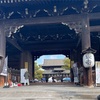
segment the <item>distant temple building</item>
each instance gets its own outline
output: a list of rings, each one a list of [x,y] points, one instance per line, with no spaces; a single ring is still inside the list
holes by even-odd
[[[70,70],[66,70],[61,67],[64,66],[64,59],[45,59],[43,64],[42,67],[44,69],[43,76],[46,77],[52,77],[53,76],[59,79],[61,77],[65,77],[69,75],[70,75]]]

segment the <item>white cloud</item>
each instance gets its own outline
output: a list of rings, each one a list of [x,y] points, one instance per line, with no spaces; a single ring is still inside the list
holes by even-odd
[[[58,58],[57,55],[50,55],[49,59],[57,59]]]

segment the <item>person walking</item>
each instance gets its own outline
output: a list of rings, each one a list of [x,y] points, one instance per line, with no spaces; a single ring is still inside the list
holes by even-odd
[[[29,85],[29,76],[30,76],[27,70],[24,74],[25,80],[24,85],[27,85],[25,84]]]
[[[78,71],[78,67],[77,63],[78,62],[74,63],[72,67],[74,76],[74,82],[77,86],[79,84],[79,80]]]

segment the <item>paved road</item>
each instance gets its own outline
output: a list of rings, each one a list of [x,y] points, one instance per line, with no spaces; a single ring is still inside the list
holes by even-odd
[[[20,87],[8,88],[0,88],[0,100],[96,100],[97,97],[100,93],[100,87],[89,88],[85,87],[74,86],[66,85],[34,85],[30,86],[24,86]]]

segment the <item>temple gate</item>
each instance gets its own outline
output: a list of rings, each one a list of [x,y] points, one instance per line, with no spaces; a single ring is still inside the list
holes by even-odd
[[[0,0],[0,53],[0,71],[1,73],[3,67],[5,56],[8,55],[9,57],[9,65],[7,66],[18,69],[22,68],[26,66],[31,74],[31,78],[33,78],[34,66],[33,61],[35,60],[42,55],[47,54],[60,54],[69,55],[69,56],[72,61],[76,61],[81,63],[82,65],[82,57],[85,52],[90,48],[93,52],[96,51],[95,56],[95,60],[100,60],[100,44],[99,46],[100,40],[100,3],[99,1],[83,0],[78,0],[74,1],[72,0],[68,1],[62,0],[63,1],[57,0],[26,0]],[[89,86],[92,85],[91,77],[92,69],[90,68],[84,68],[85,75],[87,78],[84,84]],[[89,77],[86,76],[87,74]]]

